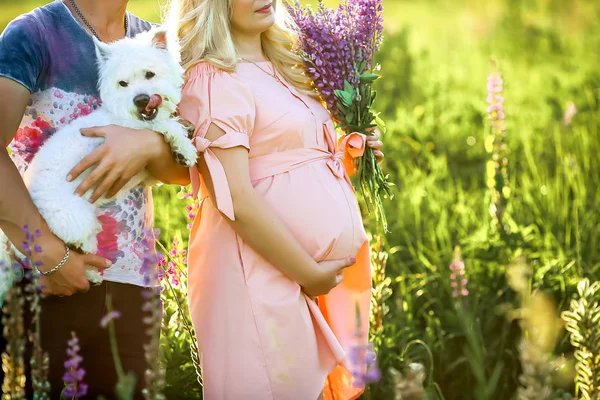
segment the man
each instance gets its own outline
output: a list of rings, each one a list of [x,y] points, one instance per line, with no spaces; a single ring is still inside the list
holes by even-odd
[[[132,190],[124,200],[112,203],[101,209],[99,216],[103,229],[99,236],[99,255],[80,254],[72,251],[68,257],[64,243],[49,230],[29,196],[21,176],[42,144],[56,130],[80,116],[90,114],[100,103],[97,89],[98,79],[93,35],[107,43],[150,29],[150,24],[126,12],[127,0],[57,0],[12,21],[0,38],[0,140],[10,147],[12,154],[0,151],[0,226],[13,244],[21,244],[25,238],[22,229],[26,224],[31,231],[38,229],[42,232],[38,242],[43,250],[38,259],[43,263],[39,270],[48,271],[59,265],[58,270],[41,279],[44,290],[49,296],[42,301],[42,346],[50,355],[51,398],[58,398],[63,388],[62,380],[67,343],[72,331],[78,334],[90,399],[102,395],[112,398],[117,378],[106,332],[98,323],[106,312],[105,299],[110,294],[113,307],[122,314],[116,322],[118,346],[124,369],[137,374],[138,384],[136,397],[141,397],[146,367],[143,345],[147,338],[142,313],[144,279],[140,272],[144,257],[144,234],[152,225],[152,201],[150,188],[142,187]],[[92,202],[104,194],[113,195],[135,174],[145,167],[158,179],[166,183],[188,184],[188,170],[174,161],[169,147],[159,134],[109,126],[87,130],[84,135],[105,137],[105,143],[70,172],[71,180],[90,166],[97,166],[76,191],[80,194],[93,189]],[[104,283],[91,287],[85,277],[85,265],[92,265],[104,271]]]

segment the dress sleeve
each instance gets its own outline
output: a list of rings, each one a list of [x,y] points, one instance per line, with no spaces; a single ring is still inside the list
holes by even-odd
[[[231,220],[235,219],[231,195],[225,172],[222,165],[213,152],[213,148],[227,149],[241,146],[250,149],[249,138],[252,134],[256,112],[253,94],[244,82],[234,74],[219,70],[207,64],[203,63],[193,68],[189,74],[189,79],[183,90],[181,102],[179,108],[181,117],[195,124],[194,142],[199,152],[204,158],[211,176],[216,196],[217,208]],[[211,124],[216,125],[224,131],[224,135],[213,141],[208,140],[205,136]],[[197,167],[193,167],[191,178],[195,196],[198,192],[200,183]]]

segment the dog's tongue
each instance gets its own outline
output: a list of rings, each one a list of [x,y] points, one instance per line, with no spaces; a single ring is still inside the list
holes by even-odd
[[[162,103],[162,98],[159,94],[155,94],[150,97],[150,99],[145,109],[148,113],[149,112],[159,107]]]

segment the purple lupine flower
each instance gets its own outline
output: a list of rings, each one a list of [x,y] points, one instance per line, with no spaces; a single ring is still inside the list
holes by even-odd
[[[455,253],[453,261],[450,267],[451,273],[450,275],[452,291],[452,296],[455,298],[468,296],[469,292],[467,288],[468,280],[465,275],[465,267],[464,263],[461,258],[460,254],[460,250],[458,247],[455,249]]]
[[[382,35],[382,0],[350,0],[346,3],[342,4],[335,10],[325,7],[324,3],[320,2],[316,12],[296,2],[295,4],[287,4],[288,10],[300,30],[301,42],[301,52],[305,61],[307,74],[322,97],[334,118],[339,121],[344,117],[339,115],[336,107],[338,100],[335,94],[335,90],[343,90],[345,80],[353,87],[357,87],[360,74],[371,69],[373,55],[381,43]],[[358,68],[365,60],[364,68]]]
[[[100,322],[100,326],[103,328],[107,328],[110,322],[116,319],[120,318],[121,315],[119,311],[110,311],[109,313],[102,317],[101,321]]]
[[[78,338],[74,332],[72,332],[72,337],[68,342],[67,355],[70,357],[64,363],[66,371],[63,377],[63,380],[66,386],[62,393],[62,396],[76,399],[86,395],[88,387],[83,381],[86,371],[82,368],[80,368],[80,364],[83,360],[79,354],[80,348]]]
[[[495,128],[501,131],[504,130],[504,119],[505,119],[503,103],[504,103],[504,98],[502,97],[503,89],[503,81],[501,77],[497,75],[488,76],[487,91],[488,91],[487,100],[488,105],[487,111],[490,119]]]
[[[28,225],[24,225],[22,230],[25,235],[25,240],[22,242],[20,250],[25,257],[24,259],[20,260],[24,267],[28,269],[32,268],[31,264],[32,250],[32,244],[35,239],[34,236],[30,233]]]
[[[196,198],[194,200],[192,193],[188,192],[180,191],[177,195],[178,199],[184,200],[182,199],[191,200],[191,204],[186,205],[187,217],[190,221],[187,226],[190,230],[192,227],[192,223],[196,216],[199,209],[199,203]]]
[[[158,278],[160,283],[163,279],[164,279],[166,275],[165,268],[167,264],[167,261],[163,254],[159,254],[158,257]]]
[[[25,278],[34,282],[36,289],[40,294],[43,288],[40,282],[38,274],[33,274],[33,268],[38,268],[44,265],[40,259],[35,260],[32,265],[33,259],[40,255],[43,251],[42,247],[36,244],[36,240],[41,236],[41,231],[38,229],[31,233],[28,225],[24,225],[23,230],[25,237],[21,250],[25,258],[18,261],[15,266],[15,276],[19,276],[21,272]],[[24,271],[19,271],[20,269],[19,264],[26,269]]]
[[[575,116],[577,112],[577,108],[575,104],[571,101],[572,102],[569,102],[563,116],[563,124],[566,126],[570,125],[574,116]]]
[[[24,255],[29,258],[31,258],[34,252],[39,254],[43,251],[40,246],[35,243],[36,239],[41,236],[41,232],[37,229],[32,235],[29,231],[28,225],[24,225],[23,230],[25,234],[25,240],[22,244],[23,248],[22,250]]]
[[[144,278],[144,284],[147,286],[158,286],[158,268],[159,258],[155,248],[155,236],[159,233],[147,229],[144,233],[144,237],[141,242],[143,250],[144,257],[142,265],[140,269],[140,274],[142,274]]]
[[[362,388],[368,383],[380,381],[381,377],[381,373],[376,362],[376,356],[372,346],[374,345],[370,344],[357,345],[353,345],[350,350],[348,356],[351,366],[351,372],[354,378],[353,386],[357,388]]]
[[[350,371],[354,379],[353,386],[357,388],[362,388],[368,383],[380,381],[381,377],[381,373],[376,362],[376,355],[372,343],[365,343],[364,339],[364,333],[360,326],[362,325],[360,307],[357,301],[355,306],[356,314],[356,326],[354,334],[357,343],[351,346],[348,356],[348,360],[351,366]]]
[[[493,218],[492,225],[494,229],[498,228],[505,231],[509,228],[503,222],[503,216],[506,209],[510,191],[509,185],[507,147],[506,141],[505,126],[504,99],[502,95],[503,91],[503,79],[498,71],[494,62],[492,62],[492,72],[487,80],[487,100],[488,106],[487,110],[491,128],[490,141],[486,140],[486,149],[491,155],[491,160],[488,164],[494,168],[488,170],[487,183],[491,191],[492,199],[490,206],[490,212]]]
[[[369,128],[375,128],[377,119],[372,109],[375,93],[372,89],[373,82],[378,78],[378,74],[372,74],[374,54],[381,44],[383,28],[382,23],[382,0],[345,0],[336,10],[327,8],[323,0],[319,0],[317,10],[313,11],[307,6],[303,6],[296,0],[294,4],[286,3],[288,11],[299,30],[299,52],[303,59],[305,74],[309,79],[337,125],[346,135],[357,132],[369,135]],[[357,168],[358,188],[375,210],[376,221],[381,221],[387,233],[387,225],[382,198],[393,198],[392,185],[377,163],[372,149],[367,148],[364,154],[355,162]]]
[[[351,16],[351,20],[356,21],[352,26],[355,28],[354,43],[362,52],[363,59],[367,61],[366,66],[366,70],[370,70],[372,65],[373,53],[379,49],[383,39],[383,19],[382,15],[383,9],[382,0],[350,0],[348,3],[348,12]],[[365,71],[358,71],[361,73]]]
[[[179,287],[181,283],[181,268],[184,268],[187,264],[187,250],[181,248],[181,244],[178,238],[176,236],[172,241],[172,248],[168,253],[170,260],[167,262],[163,255],[159,255],[159,262],[158,264],[160,268],[159,276],[159,280],[166,278],[171,285],[175,287]]]

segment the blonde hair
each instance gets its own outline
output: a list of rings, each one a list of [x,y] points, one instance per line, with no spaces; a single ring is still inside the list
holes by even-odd
[[[230,29],[230,20],[233,0],[171,0],[167,17],[167,23],[172,34],[176,32],[181,50],[181,64],[187,72],[199,62],[207,62],[220,69],[231,72],[235,71],[238,61],[238,55],[232,37]],[[313,97],[318,97],[304,71],[303,60],[296,51],[299,39],[298,31],[295,24],[281,2],[277,0],[276,21],[270,28],[261,34],[262,49],[267,57],[282,76],[298,90]]]

